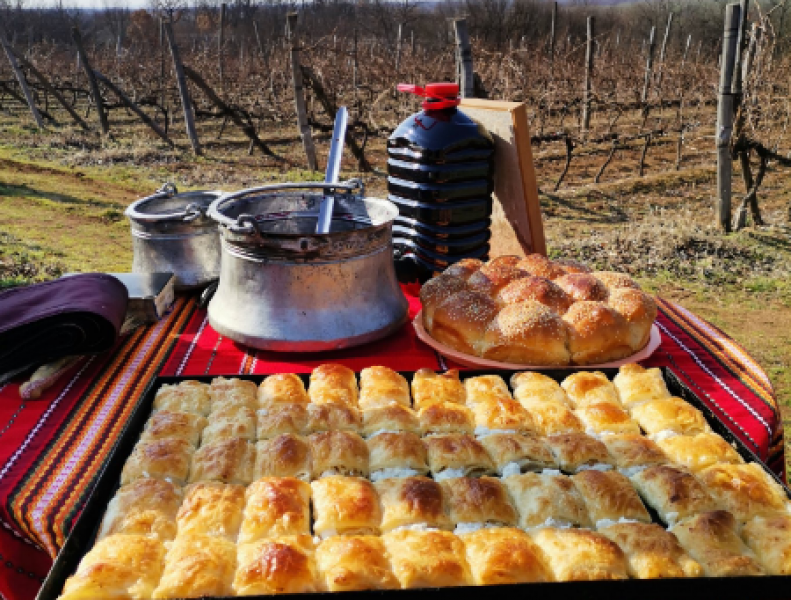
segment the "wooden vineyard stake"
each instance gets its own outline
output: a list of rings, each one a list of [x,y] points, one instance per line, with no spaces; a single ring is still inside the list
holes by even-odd
[[[453,20],[456,43],[456,49],[457,71],[459,75],[459,82],[461,98],[470,98],[474,97],[474,80],[472,60],[472,53],[469,35],[468,33],[466,19],[462,18],[458,18]]]
[[[655,46],[656,26],[651,27],[648,45],[644,83],[641,98],[642,103],[646,104],[648,100],[648,96],[652,74]]]
[[[297,115],[298,126],[309,168],[312,172],[318,170],[316,151],[307,117],[302,71],[300,63],[299,48],[296,30],[298,16],[297,13],[289,13],[287,17],[288,35],[291,42],[291,49],[290,53],[291,59],[292,81],[294,92],[295,107]]]
[[[36,124],[39,129],[45,129],[44,123],[26,79],[16,59],[17,58],[8,41],[6,35],[5,30],[0,30],[0,42],[2,45],[14,73],[19,83],[29,108]]]
[[[667,46],[670,35],[672,25],[674,16],[674,13],[670,12],[668,18],[664,35],[660,51],[659,64],[657,74],[656,88],[657,94],[661,94],[661,86],[662,82],[664,65],[666,56]],[[660,101],[661,103],[661,96]]]
[[[103,135],[109,135],[109,123],[96,77],[89,62],[82,43],[81,33],[77,27],[73,27],[71,31],[72,38],[76,46],[81,65],[88,79],[91,92],[98,115],[101,129]]]
[[[174,65],[179,93],[181,99],[187,132],[195,155],[201,155],[202,151],[196,129],[192,104],[178,48],[175,42],[175,38],[171,21],[165,21],[164,26]]]
[[[558,9],[558,4],[555,0],[553,3],[551,14],[551,22],[549,42],[549,56],[550,64],[554,62],[555,49],[557,25]]]
[[[220,83],[220,89],[222,94],[225,95],[225,90],[223,57],[224,37],[224,31],[227,7],[226,3],[221,3],[218,37],[218,63]]]
[[[720,70],[720,80],[717,113],[716,138],[717,164],[717,192],[716,219],[719,226],[724,232],[730,232],[731,227],[732,168],[731,143],[733,127],[733,120],[734,98],[732,91],[732,87],[739,27],[741,26],[740,13],[740,6],[736,4],[730,4],[726,6]]]
[[[582,123],[582,127],[583,135],[587,133],[590,127],[591,111],[592,78],[594,65],[594,49],[595,19],[592,15],[587,18],[587,34],[585,64],[585,76],[583,94]]]

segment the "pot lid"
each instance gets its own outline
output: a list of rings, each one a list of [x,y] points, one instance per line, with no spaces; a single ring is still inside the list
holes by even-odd
[[[126,209],[124,214],[132,221],[151,223],[169,221],[191,221],[205,216],[212,202],[222,196],[224,192],[218,190],[210,191],[203,190],[179,193],[173,184],[168,183],[163,186],[152,195],[141,199],[133,203]]]

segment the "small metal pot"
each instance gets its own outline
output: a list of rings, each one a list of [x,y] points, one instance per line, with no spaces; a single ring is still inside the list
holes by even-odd
[[[392,333],[406,321],[408,305],[395,277],[392,252],[392,224],[398,209],[389,201],[363,197],[362,181],[353,181],[337,184],[283,184],[254,188],[223,196],[211,205],[208,215],[219,224],[222,244],[220,285],[208,308],[209,322],[219,333],[253,348],[289,352],[311,352],[343,348],[369,342]],[[320,203],[326,193],[334,196],[334,208],[330,234],[315,234]]]
[[[223,195],[222,191],[201,191],[178,193],[173,184],[166,184],[154,194],[135,202],[126,209],[125,214],[130,221],[134,252],[132,269],[134,273],[174,272],[176,289],[183,290],[200,288],[219,276],[220,254],[220,242],[216,223],[206,215],[210,204]]]

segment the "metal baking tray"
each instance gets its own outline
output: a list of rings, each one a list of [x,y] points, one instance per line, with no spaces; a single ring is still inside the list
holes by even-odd
[[[308,598],[318,596],[383,597],[396,600],[402,595],[421,596],[451,600],[483,593],[505,598],[552,597],[559,595],[577,600],[611,600],[615,598],[639,598],[643,600],[666,600],[669,596],[676,600],[696,600],[707,597],[723,600],[743,600],[748,597],[764,600],[778,600],[789,597],[791,576],[767,576],[763,577],[704,578],[535,583],[493,586],[477,587],[457,587],[403,590],[350,592],[324,592],[290,595]],[[67,578],[75,572],[82,557],[92,547],[106,508],[119,486],[121,469],[137,441],[150,414],[155,393],[161,385],[177,383],[186,379],[210,382],[215,376],[201,377],[160,377],[153,380],[141,396],[129,420],[100,472],[96,486],[91,493],[79,518],[67,538],[37,596],[37,600],[55,600],[61,592]],[[671,394],[684,398],[704,414],[712,429],[730,443],[746,461],[761,464],[791,499],[791,490],[740,440],[731,431],[670,368],[663,367],[664,378]],[[490,371],[460,371],[461,379],[486,374],[499,374],[508,381],[512,372]],[[544,374],[558,381],[582,369],[544,371]],[[260,383],[267,375],[226,375]],[[611,381],[618,369],[601,369]],[[401,372],[410,381],[414,372]],[[300,374],[307,385],[309,373]],[[247,596],[265,600],[268,596]]]

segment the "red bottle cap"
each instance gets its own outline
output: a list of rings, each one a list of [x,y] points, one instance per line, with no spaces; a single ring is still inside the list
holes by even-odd
[[[398,84],[397,89],[402,92],[411,93],[427,99],[422,104],[422,108],[432,110],[456,107],[460,104],[459,93],[459,86],[455,83],[431,83],[423,87],[412,84]]]

